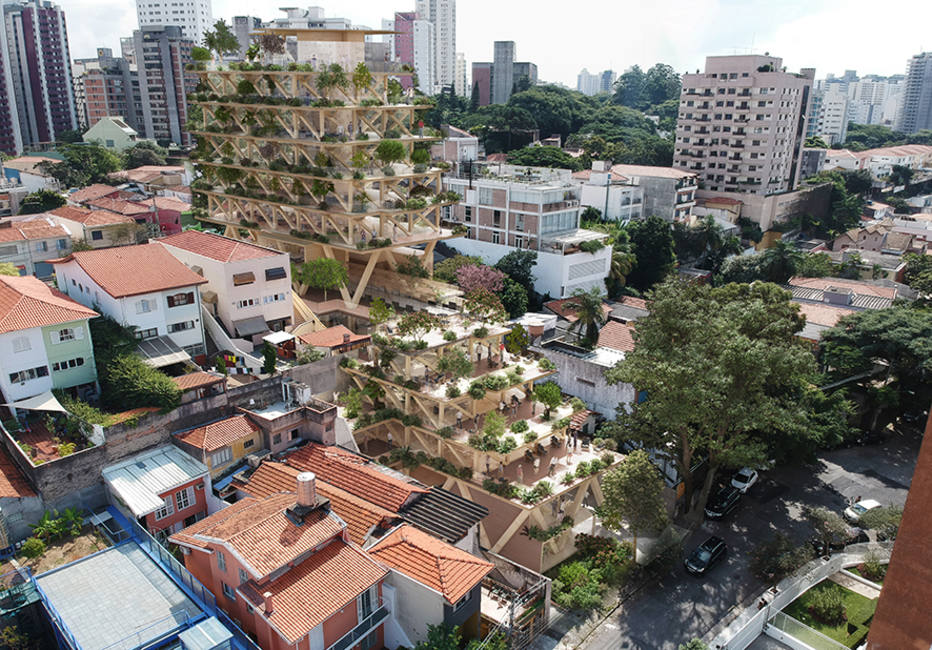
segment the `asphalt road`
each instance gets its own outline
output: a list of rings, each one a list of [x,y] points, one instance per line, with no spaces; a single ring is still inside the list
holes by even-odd
[[[821,505],[842,512],[848,499],[860,497],[902,506],[905,502],[920,442],[915,432],[895,437],[883,444],[824,452],[814,465],[778,468],[762,474],[761,479],[743,499],[738,508],[722,522],[705,522],[686,541],[684,548],[686,554],[711,534],[725,539],[729,556],[702,579],[687,574],[680,563],[659,582],[643,589],[612,614],[578,648],[586,650],[630,649],[643,650],[676,650],[678,645],[694,637],[701,637],[742,602],[755,597],[765,586],[753,577],[748,569],[750,548],[781,530],[799,541],[811,537],[811,529],[801,516],[804,505]]]

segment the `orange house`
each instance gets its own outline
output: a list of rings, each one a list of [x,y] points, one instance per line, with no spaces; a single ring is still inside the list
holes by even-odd
[[[171,536],[169,540],[183,548],[186,568],[216,595],[218,604],[265,650],[306,650],[337,647],[341,650],[382,648],[384,641],[384,624],[390,613],[382,603],[382,583],[389,572],[351,541],[345,522],[331,512],[330,501],[317,493],[315,474],[307,471],[296,476],[296,492],[275,493],[261,499],[248,497]]]

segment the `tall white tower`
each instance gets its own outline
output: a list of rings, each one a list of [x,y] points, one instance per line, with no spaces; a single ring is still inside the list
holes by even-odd
[[[202,45],[204,33],[212,28],[213,22],[211,0],[136,0],[138,22],[140,27],[151,25],[176,26],[181,28],[184,37],[193,41],[197,45]]]
[[[434,86],[438,90],[455,84],[456,70],[456,11],[455,0],[417,0],[416,7],[418,19],[430,21],[434,25],[435,53],[436,58]]]

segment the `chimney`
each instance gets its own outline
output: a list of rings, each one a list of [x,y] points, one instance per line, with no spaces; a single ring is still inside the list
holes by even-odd
[[[273,596],[272,592],[264,592],[263,596],[264,602],[264,609],[266,614],[271,614],[273,610]]]
[[[315,474],[311,472],[303,472],[297,475],[297,505],[301,507],[315,508],[317,500],[316,495]]]

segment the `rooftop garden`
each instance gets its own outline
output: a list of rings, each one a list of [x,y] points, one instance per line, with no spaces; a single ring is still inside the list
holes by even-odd
[[[825,580],[810,589],[783,610],[786,614],[826,636],[850,648],[858,648],[868,634],[870,623],[877,605],[877,598],[868,598],[829,580]],[[817,638],[806,639],[800,630],[793,629],[792,635],[816,648],[821,645]]]
[[[20,564],[28,566],[35,575],[74,561],[110,546],[109,541],[93,527],[83,523],[84,513],[74,507],[63,511],[46,511],[37,524],[33,525],[33,537],[28,538],[21,547],[19,560]]]

